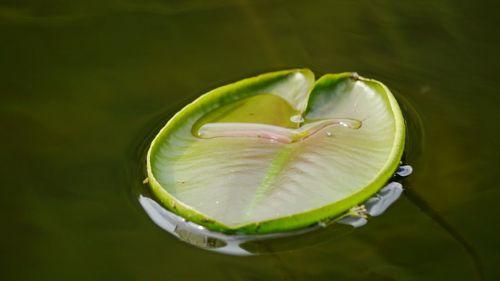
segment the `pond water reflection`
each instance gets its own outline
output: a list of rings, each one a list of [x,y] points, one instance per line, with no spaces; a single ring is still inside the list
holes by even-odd
[[[496,176],[499,166],[498,85],[500,34],[494,30],[500,23],[500,4],[495,1],[290,1],[237,0],[191,1],[130,0],[96,1],[7,1],[0,2],[0,106],[2,195],[0,199],[1,217],[3,224],[0,242],[0,280],[426,280],[500,280],[498,228],[500,189]],[[318,74],[354,71],[381,81],[391,89],[408,115],[423,125],[408,124],[409,142],[405,161],[414,167],[414,173],[403,184],[414,196],[403,195],[388,211],[363,227],[310,247],[263,256],[235,257],[204,251],[186,244],[166,233],[150,220],[138,202],[143,152],[160,127],[184,105],[206,91],[239,79],[268,71],[306,66]]]

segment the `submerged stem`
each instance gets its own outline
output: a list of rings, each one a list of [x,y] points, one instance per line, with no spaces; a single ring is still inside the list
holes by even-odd
[[[417,192],[411,189],[407,189],[404,193],[410,201],[414,204],[427,215],[431,218],[453,238],[456,242],[460,244],[467,254],[471,260],[473,264],[475,271],[477,275],[477,280],[481,281],[485,280],[483,268],[481,261],[473,246],[449,223],[436,210],[429,205],[426,200],[421,197]]]

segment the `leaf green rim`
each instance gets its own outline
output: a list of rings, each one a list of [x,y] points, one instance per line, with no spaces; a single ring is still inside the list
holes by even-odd
[[[392,149],[383,167],[370,184],[362,188],[357,192],[346,198],[316,209],[293,215],[280,217],[270,220],[239,225],[231,227],[210,218],[174,198],[171,194],[166,191],[156,179],[152,171],[151,156],[157,148],[157,144],[161,143],[173,129],[185,123],[184,118],[203,104],[228,95],[238,88],[250,87],[260,80],[278,78],[282,76],[301,71],[305,75],[315,75],[308,69],[291,69],[288,70],[266,73],[253,77],[244,79],[212,90],[202,95],[175,114],[159,132],[150,145],[147,155],[147,170],[148,182],[156,198],[167,208],[187,220],[205,227],[211,230],[225,233],[260,234],[291,231],[313,225],[321,221],[333,219],[341,215],[351,208],[365,201],[379,190],[392,176],[398,166],[404,150],[405,132],[405,122],[400,108],[394,96],[384,84],[376,80],[362,77],[355,73],[327,74],[315,81],[313,88],[324,81],[335,77],[344,76],[380,87],[382,91],[376,90],[377,94],[384,96],[395,120],[395,134]]]

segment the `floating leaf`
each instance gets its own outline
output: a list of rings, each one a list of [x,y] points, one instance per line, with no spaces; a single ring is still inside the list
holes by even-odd
[[[304,227],[339,216],[376,193],[394,173],[398,166],[403,151],[405,127],[399,106],[389,90],[380,82],[360,77],[354,73],[328,74],[315,81],[313,73],[305,69],[269,73],[247,79],[210,91],[185,107],[170,120],[152,142],[147,159],[149,182],[155,195],[164,206],[188,220],[213,230],[229,233],[265,233],[287,231]]]

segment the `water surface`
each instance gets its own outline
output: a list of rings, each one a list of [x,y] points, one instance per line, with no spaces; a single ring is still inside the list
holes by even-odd
[[[498,86],[500,35],[496,30],[500,23],[500,5],[495,1],[260,1],[241,0],[189,1],[120,0],[108,1],[5,1],[0,2],[0,107],[2,195],[0,201],[2,228],[0,236],[0,280],[426,280],[500,280],[499,208],[500,190],[497,175],[499,169]],[[179,241],[155,225],[147,216],[138,203],[145,148],[158,129],[181,107],[212,88],[255,74],[293,67],[309,67],[317,74],[353,71],[384,82],[396,94],[407,116],[410,137],[405,160],[415,168],[414,174],[403,183],[410,190],[382,216],[372,220],[364,227],[309,248],[263,256],[233,257],[201,250]]]

